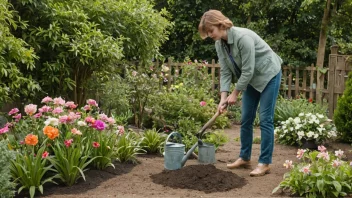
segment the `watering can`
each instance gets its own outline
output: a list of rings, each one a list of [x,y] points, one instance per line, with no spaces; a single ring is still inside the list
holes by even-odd
[[[164,165],[165,169],[170,170],[175,170],[179,169],[184,166],[189,157],[193,152],[197,146],[199,147],[198,152],[198,162],[205,164],[215,163],[215,148],[213,144],[205,143],[201,142],[201,138],[204,132],[215,120],[220,114],[218,111],[202,128],[197,134],[198,142],[193,145],[185,155],[185,146],[182,142],[182,137],[180,133],[174,132],[170,133],[166,139],[164,149]],[[176,143],[168,141],[170,137],[175,137],[179,139],[181,143]]]

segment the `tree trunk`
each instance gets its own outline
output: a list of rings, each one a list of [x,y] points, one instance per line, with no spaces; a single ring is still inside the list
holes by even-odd
[[[331,18],[331,8],[330,10],[331,4],[331,0],[327,0],[325,9],[324,10],[324,14],[322,19],[322,23],[321,25],[319,43],[318,48],[316,65],[317,69],[317,76],[318,74],[317,81],[316,100],[319,104],[321,103],[322,95],[322,90],[324,82],[324,79],[322,79],[323,75],[318,69],[323,67],[325,54],[325,49],[326,45],[327,37],[328,26]]]

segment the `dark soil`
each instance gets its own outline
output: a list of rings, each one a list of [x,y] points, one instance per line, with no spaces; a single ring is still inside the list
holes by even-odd
[[[168,186],[174,188],[189,189],[201,191],[207,193],[228,191],[235,188],[240,188],[247,184],[247,181],[243,178],[230,171],[226,171],[218,169],[213,165],[191,165],[182,168],[178,170],[165,170],[160,173],[151,176],[153,182],[164,186]]]

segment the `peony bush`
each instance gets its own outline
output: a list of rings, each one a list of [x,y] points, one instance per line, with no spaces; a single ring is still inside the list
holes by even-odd
[[[291,117],[287,120],[280,123],[280,126],[276,127],[274,132],[275,132],[276,139],[280,144],[291,145],[301,145],[303,140],[314,140],[318,144],[322,143],[328,139],[335,138],[337,135],[335,128],[331,120],[324,115],[318,113],[314,114],[310,113],[300,113],[298,117],[292,118]]]

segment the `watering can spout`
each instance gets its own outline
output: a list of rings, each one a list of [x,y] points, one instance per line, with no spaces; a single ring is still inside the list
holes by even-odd
[[[183,167],[191,154],[192,154],[196,147],[198,146],[199,142],[199,141],[191,147],[186,154],[186,156],[185,154],[181,162],[181,167]]]

